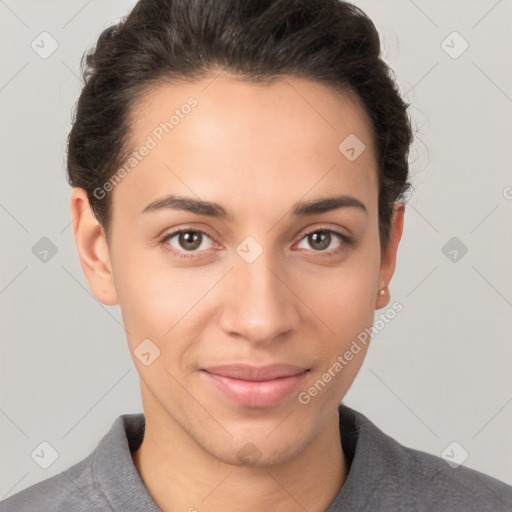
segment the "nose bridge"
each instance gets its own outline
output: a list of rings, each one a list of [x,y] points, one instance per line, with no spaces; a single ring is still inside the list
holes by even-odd
[[[260,254],[254,259],[256,247],[253,241],[249,240],[245,246],[243,241],[237,249],[237,254],[231,276],[231,281],[229,297],[222,315],[223,328],[229,333],[238,334],[253,342],[269,342],[281,334],[297,328],[299,317],[293,295],[285,285],[286,277],[281,275],[279,262],[274,258],[271,250],[261,250]],[[252,257],[247,256],[252,252]]]

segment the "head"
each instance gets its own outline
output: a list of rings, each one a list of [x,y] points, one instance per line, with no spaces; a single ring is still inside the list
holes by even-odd
[[[412,136],[405,105],[380,54],[379,36],[372,22],[355,6],[336,0],[140,0],[126,19],[102,32],[95,49],[86,55],[83,88],[68,141],[68,169],[75,237],[82,265],[94,296],[105,305],[120,304],[132,357],[140,376],[145,412],[161,425],[178,425],[200,449],[225,462],[241,464],[239,451],[250,442],[260,451],[256,464],[270,464],[289,459],[315,438],[337,413],[337,407],[359,371],[368,347],[368,342],[340,369],[335,363],[373,322],[375,310],[386,306],[403,224],[404,198],[409,188],[407,156]],[[221,391],[206,370],[231,362],[259,367],[282,362],[305,370],[291,392],[278,400],[239,401]],[[306,400],[297,398],[321,380],[325,383]]]

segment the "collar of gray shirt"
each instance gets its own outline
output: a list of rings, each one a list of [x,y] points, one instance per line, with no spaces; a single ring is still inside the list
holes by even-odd
[[[376,511],[383,512],[437,511],[492,512],[512,510],[512,486],[480,472],[427,453],[404,446],[380,430],[364,415],[341,403],[339,410],[340,438],[350,468],[343,487],[326,512]],[[74,512],[98,511],[103,512],[161,512],[142,480],[133,462],[131,453],[139,447],[144,437],[145,419],[143,413],[120,415],[91,454],[65,471],[27,488],[0,503],[0,512],[33,512],[37,511]],[[196,508],[200,512],[208,508],[198,504]]]

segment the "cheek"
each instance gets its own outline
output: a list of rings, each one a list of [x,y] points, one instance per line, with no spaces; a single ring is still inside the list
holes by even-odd
[[[375,308],[375,294],[379,273],[380,252],[375,244],[368,244],[369,246],[354,252],[353,256],[337,268],[325,269],[309,274],[307,281],[301,280],[302,284],[299,293],[305,303],[309,305],[318,319],[314,320],[322,334],[318,336],[319,340],[314,347],[314,358],[318,363],[317,370],[311,376],[308,386],[313,386],[312,393],[317,393],[315,403],[319,406],[331,401],[339,401],[349,389],[363,363],[370,341],[368,330],[373,324]]]
[[[189,325],[202,299],[217,279],[207,267],[199,268],[171,267],[166,261],[165,251],[155,248],[146,251],[134,249],[126,250],[118,260],[113,262],[115,270],[115,283],[124,322],[126,327],[129,344],[132,350],[144,339],[148,338],[154,341],[161,350],[162,360],[168,357],[175,358],[176,354],[186,348],[186,338],[183,334],[183,328],[188,325],[189,335],[197,329],[199,322],[192,330]]]
[[[183,294],[188,292],[186,288],[184,291],[179,280],[179,273],[173,272],[172,269],[167,269],[146,251],[133,247],[128,249],[129,243],[123,244],[123,240],[119,240],[119,246],[124,248],[116,253],[120,255],[113,262],[115,285],[126,328],[132,335],[150,337],[149,334],[160,337],[172,326],[179,311],[175,311],[180,301],[184,299]]]
[[[311,286],[303,288],[302,293],[307,295],[305,302],[313,305],[312,309],[319,319],[318,324],[323,334],[314,347],[314,357],[318,364],[305,385],[299,398],[300,403],[318,410],[330,410],[327,404],[339,403],[353,383],[364,361],[370,341],[369,330],[373,323],[375,299],[375,281],[378,276],[378,265],[360,263],[328,274],[328,279],[317,277],[316,281],[309,281]]]
[[[376,299],[375,295],[379,274],[379,266],[378,253],[358,251],[352,255],[350,259],[340,266],[311,272],[301,280],[297,289],[298,293],[319,317],[323,321],[335,332],[337,337],[345,338],[350,334],[354,334],[358,329],[362,329],[373,322],[373,318]]]

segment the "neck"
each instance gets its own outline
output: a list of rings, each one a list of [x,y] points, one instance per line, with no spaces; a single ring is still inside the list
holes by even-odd
[[[254,512],[264,510],[306,510],[310,512],[324,512],[339,493],[347,475],[347,467],[341,443],[337,410],[330,418],[325,428],[293,457],[283,462],[269,466],[242,466],[226,464],[203,450],[168,415],[154,409],[155,405],[145,404],[146,427],[143,442],[137,451],[132,454],[135,466],[158,507],[164,512],[186,511],[197,512],[204,510],[215,512],[229,510],[235,512]]]

